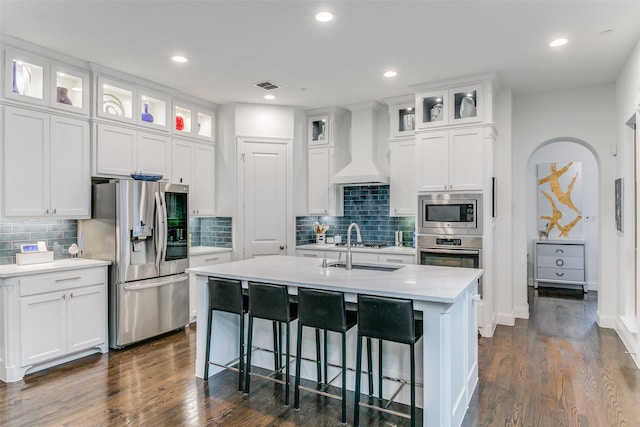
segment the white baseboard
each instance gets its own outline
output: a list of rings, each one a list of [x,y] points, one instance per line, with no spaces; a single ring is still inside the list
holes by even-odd
[[[513,313],[497,313],[496,318],[496,323],[501,325],[510,326],[514,326],[515,324],[515,317]]]
[[[526,306],[522,307],[515,307],[514,310],[514,314],[515,318],[524,319],[529,319],[529,308],[528,303]]]
[[[601,316],[599,310],[596,314],[596,321],[599,327],[603,328],[614,329],[616,328],[616,321],[615,317],[611,316]]]
[[[634,361],[637,367],[640,368],[640,344],[637,339],[637,331],[630,329],[628,324],[621,319],[616,320],[616,326],[615,328],[616,332],[622,341],[628,352]],[[636,327],[632,324],[632,328]]]

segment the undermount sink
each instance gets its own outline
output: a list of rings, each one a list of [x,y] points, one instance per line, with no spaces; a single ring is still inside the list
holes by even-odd
[[[352,269],[377,271],[392,272],[398,270],[404,266],[389,265],[371,264],[360,264],[352,263]],[[328,267],[332,267],[346,269],[346,263],[342,262],[335,262],[330,264],[329,262]]]

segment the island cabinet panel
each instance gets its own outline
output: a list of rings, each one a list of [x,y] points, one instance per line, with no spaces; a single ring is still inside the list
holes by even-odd
[[[34,372],[97,352],[106,352],[108,348],[107,335],[107,274],[105,262],[93,262],[94,266],[82,268],[82,264],[91,264],[89,260],[61,260],[49,264],[50,269],[61,263],[65,265],[64,271],[49,272],[46,268],[40,272],[20,266],[5,266],[14,269],[12,273],[0,275],[1,324],[7,326],[0,331],[0,344],[1,354],[0,380],[9,382],[19,380],[27,373]],[[73,261],[77,261],[78,268],[73,265]]]
[[[404,265],[392,273],[366,270],[323,269],[317,257],[270,256],[250,259],[205,267],[189,269],[188,272],[196,275],[198,298],[198,317],[195,376],[203,377],[206,340],[206,323],[209,297],[207,283],[209,276],[241,280],[244,288],[250,280],[286,285],[291,295],[297,294],[299,287],[336,290],[344,292],[347,303],[357,303],[357,294],[365,294],[412,299],[415,311],[420,312],[424,320],[424,334],[416,347],[416,381],[426,386],[417,389],[416,405],[424,408],[424,426],[460,426],[478,381],[477,312],[477,286],[481,271],[477,269],[437,267],[418,265]],[[385,362],[384,373],[384,398],[389,399],[397,387],[389,378],[409,379],[409,364],[407,348],[399,344],[387,343],[383,348]],[[211,361],[229,361],[237,357],[236,343],[239,336],[237,316],[226,316],[219,326],[218,342],[211,345]],[[271,349],[270,339],[271,323],[258,321],[254,326],[256,335],[265,341],[257,344]],[[269,369],[273,368],[273,356],[258,357],[258,353],[251,363]],[[301,366],[303,378],[315,380],[315,366],[310,362]],[[398,401],[407,404],[410,400],[410,389],[406,386],[398,395]],[[354,328],[347,335],[347,347],[355,349],[357,334]],[[302,348],[314,348],[314,333],[306,333],[302,339],[309,344]],[[348,375],[346,386],[350,391],[355,389],[354,375]],[[329,355],[329,363],[340,364],[338,351]],[[349,352],[347,367],[355,364],[354,352]],[[216,375],[221,369],[211,366],[209,375]],[[340,348],[335,340],[330,342],[330,348]],[[372,357],[377,360],[377,346],[374,346]],[[374,378],[374,393],[378,392],[377,387],[378,379]],[[363,378],[363,390],[367,389],[367,379]]]
[[[189,267],[192,268],[218,264],[231,261],[232,255],[231,249],[227,252],[218,252],[198,254],[190,254],[189,259]],[[194,274],[189,274],[189,322],[195,322],[197,318],[197,295],[196,278]]]

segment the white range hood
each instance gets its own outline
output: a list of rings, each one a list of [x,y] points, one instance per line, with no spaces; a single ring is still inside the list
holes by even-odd
[[[377,185],[390,183],[387,168],[383,167],[388,163],[385,155],[388,147],[379,145],[385,141],[380,141],[379,135],[384,133],[380,129],[389,129],[383,113],[384,106],[374,101],[347,106],[351,113],[351,162],[332,177],[331,183],[339,185]]]

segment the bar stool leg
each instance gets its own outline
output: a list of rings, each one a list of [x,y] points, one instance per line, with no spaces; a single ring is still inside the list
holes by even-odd
[[[239,342],[239,359],[238,388],[239,392],[243,390],[243,378],[245,366],[244,365],[244,314],[241,312],[240,317]]]
[[[288,321],[286,324],[286,349],[285,358],[286,356],[285,364],[286,370],[285,368],[286,373],[285,384],[285,406],[289,406],[289,400],[290,378],[290,365],[289,361],[290,349],[290,324]]]
[[[278,331],[277,322],[273,321],[273,340],[274,362],[274,371],[277,371],[280,367],[279,362]]]
[[[372,374],[373,370],[372,353],[372,343],[371,338],[367,338],[367,349],[368,369],[368,373],[369,393],[369,397],[373,396],[373,378]]]
[[[327,336],[327,332],[328,331],[324,330],[324,384],[328,384],[328,347],[327,342],[328,344]]]
[[[379,396],[381,403],[383,400],[383,377],[382,373],[383,361],[383,341],[379,339]]]
[[[357,342],[356,367],[355,389],[354,404],[354,425],[355,427],[359,426],[359,412],[360,392],[361,370],[362,342],[362,338],[358,333]],[[366,341],[369,348],[370,341],[370,340]],[[371,379],[370,381],[370,387],[371,385]]]
[[[250,388],[250,378],[252,347],[253,318],[253,316],[249,315],[248,329],[247,356],[247,363],[245,371],[245,385],[244,390],[245,394],[249,394]]]
[[[207,335],[206,350],[205,358],[204,373],[204,378],[203,376],[204,381],[208,381],[208,380],[210,353],[211,335],[213,311],[209,309],[207,327],[206,337]]]
[[[415,427],[416,421],[416,404],[415,399],[416,401],[415,382],[415,369],[416,371],[415,362],[415,344],[411,342],[410,346],[411,358],[411,415],[411,427]]]
[[[341,332],[342,344],[342,376],[341,381],[342,391],[341,396],[342,394],[342,416],[341,420],[342,424],[346,424],[346,378],[346,332]],[[326,339],[326,330],[325,332],[325,341]],[[325,345],[326,347],[326,340]],[[326,361],[326,355],[325,358]],[[325,373],[326,376],[326,370]]]
[[[316,348],[316,357],[317,379],[317,383],[321,383],[322,379],[321,364],[321,359],[320,338],[320,330],[316,328],[315,330]]]
[[[300,391],[299,388],[300,384],[301,368],[301,360],[302,342],[303,326],[299,321],[297,331],[296,360],[296,368],[294,390],[294,409],[298,411],[300,407],[299,402]],[[318,340],[318,331],[316,328],[316,337]],[[318,341],[315,342],[318,344]]]

